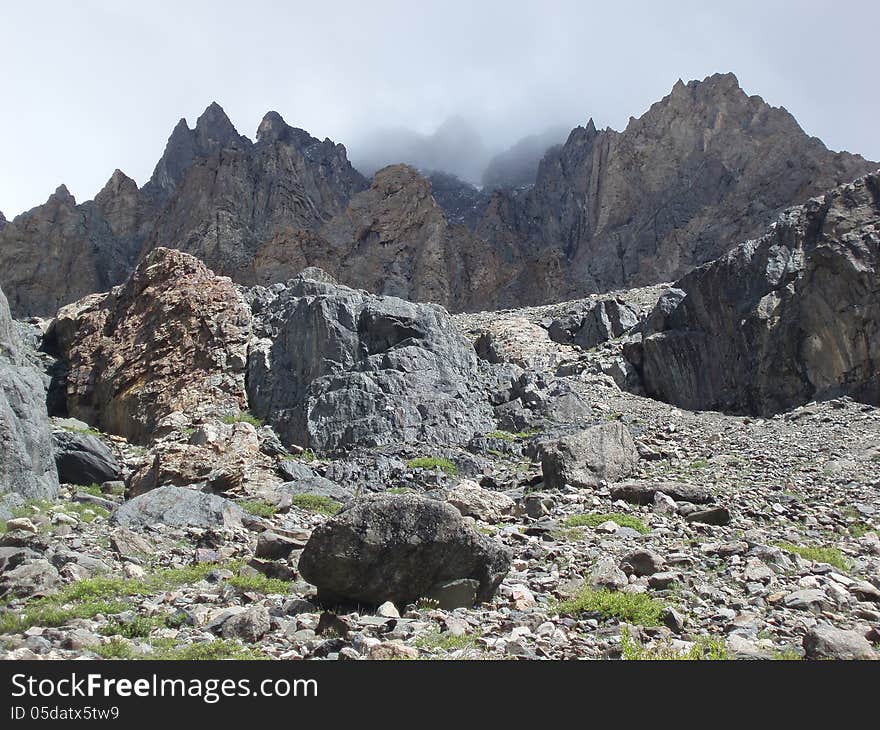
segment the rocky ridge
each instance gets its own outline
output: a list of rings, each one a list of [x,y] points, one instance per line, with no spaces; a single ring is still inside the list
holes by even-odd
[[[44,204],[0,227],[0,278],[15,316],[52,316],[61,305],[121,283],[144,255],[158,247],[172,246],[199,258],[211,269],[244,285],[278,283],[311,265],[323,268],[344,284],[462,311],[562,301],[593,293],[672,280],[758,234],[782,210],[878,167],[854,154],[829,152],[820,141],[805,135],[790,114],[742,91],[732,73],[683,84],[620,132],[596,129],[592,123],[572,130],[565,143],[546,151],[533,186],[481,191],[448,175],[425,177],[408,166],[396,165],[376,171],[371,183],[351,166],[344,147],[327,139],[320,141],[269,111],[258,128],[255,143],[238,133],[217,103],[210,105],[191,130],[183,119],[174,130],[150,181],[140,189],[118,170],[95,200],[78,205],[63,186]]]

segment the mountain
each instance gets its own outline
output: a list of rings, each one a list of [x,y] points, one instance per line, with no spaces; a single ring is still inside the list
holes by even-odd
[[[739,242],[758,235],[782,210],[875,169],[879,165],[848,153],[832,153],[818,139],[807,136],[786,110],[769,106],[758,96],[746,96],[732,73],[687,83],[677,82],[670,95],[653,105],[640,119],[631,119],[624,132],[597,130],[592,122],[573,130],[563,146],[551,149],[541,162],[534,188],[523,195],[503,191],[495,194],[506,199],[490,204],[491,217],[476,229],[491,240],[516,238],[524,242],[527,250],[546,252],[553,249],[565,260],[558,295],[564,297],[677,279],[691,268],[720,256]],[[542,292],[535,302],[550,293]]]
[[[288,125],[275,111],[263,117],[254,142],[238,133],[220,106],[212,102],[191,130],[183,119],[176,125],[150,180],[141,188],[118,170],[94,200],[78,205],[63,185],[43,204],[0,227],[0,281],[15,316],[53,315],[59,306],[122,282],[138,262],[158,247],[172,247],[198,257],[213,270],[243,284],[270,284],[288,279],[306,266],[320,266],[346,285],[442,305],[457,311],[547,303],[626,287],[672,280],[759,234],[781,211],[879,167],[853,154],[831,152],[817,139],[807,136],[788,112],[744,93],[732,73],[675,85],[671,93],[621,131],[596,129],[592,121],[571,131],[565,143],[546,150],[532,185],[480,191],[470,182],[476,169],[427,173],[399,164],[379,169],[370,182],[351,165],[345,146]],[[458,149],[472,163],[486,150],[464,121],[452,120],[421,151]],[[506,159],[524,162],[540,145],[530,141]],[[436,171],[439,158],[428,155],[419,163]]]

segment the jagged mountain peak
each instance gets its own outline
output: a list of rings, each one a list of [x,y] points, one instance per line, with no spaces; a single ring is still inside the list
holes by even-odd
[[[194,130],[197,142],[202,149],[207,150],[214,148],[237,144],[244,140],[240,135],[223,109],[216,101],[212,101],[206,109],[198,118]]]
[[[50,202],[54,201],[55,202],[67,205],[74,206],[76,205],[76,201],[74,197],[70,192],[66,185],[62,183],[56,189],[49,199]]]

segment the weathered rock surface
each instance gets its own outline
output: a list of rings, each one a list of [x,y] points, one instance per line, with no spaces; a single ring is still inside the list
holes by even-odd
[[[58,479],[52,451],[52,442],[46,409],[44,384],[39,375],[29,364],[17,335],[3,291],[0,289],[0,493],[11,492],[27,498],[53,498],[58,492]]]
[[[67,405],[70,414],[100,428],[140,443],[148,442],[164,420],[176,413],[188,421],[207,415],[235,414],[246,409],[244,382],[251,312],[228,278],[216,276],[196,259],[173,249],[158,248],[143,260],[126,284],[106,294],[89,297],[62,310],[47,333],[47,339],[68,364]]]
[[[632,473],[638,461],[638,455],[631,435],[626,426],[616,421],[593,427],[551,443],[542,446],[542,469],[546,486],[550,489],[560,489],[566,484],[576,487],[595,487],[603,480],[619,481]]]
[[[411,496],[375,495],[355,501],[314,531],[299,560],[299,568],[304,578],[318,587],[319,595],[328,600],[341,599],[378,605],[390,599],[395,605],[404,605],[428,594],[435,585],[462,578],[479,580],[478,601],[489,601],[509,568],[510,556],[499,544],[467,527],[458,511],[447,503]]]
[[[687,408],[757,414],[776,413],[813,400],[846,394],[868,403],[880,404],[880,181],[879,172],[833,190],[821,197],[785,212],[761,238],[745,242],[720,259],[689,274],[675,285],[685,294],[671,311],[655,318],[663,329],[644,332],[642,372],[645,389],[650,395]]]
[[[459,335],[446,311],[434,305],[418,305],[390,297],[378,297],[322,281],[300,277],[289,285],[253,293],[257,334],[271,335],[251,345],[248,367],[248,395],[253,414],[271,423],[285,442],[322,450],[337,450],[356,445],[375,446],[393,441],[453,444],[466,442],[474,434],[492,428],[488,405],[473,382],[477,374],[476,357],[468,342]]]
[[[160,525],[166,525],[176,527],[217,528],[240,527],[246,513],[233,502],[222,497],[176,486],[162,486],[125,502],[116,509],[110,517],[110,524],[133,529],[139,529]]]

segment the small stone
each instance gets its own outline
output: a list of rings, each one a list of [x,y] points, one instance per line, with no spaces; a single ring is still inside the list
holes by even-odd
[[[392,602],[386,601],[379,606],[376,612],[378,616],[386,618],[400,618],[400,614],[398,610]]]
[[[823,591],[814,589],[807,589],[794,592],[785,596],[783,600],[786,607],[792,609],[810,611],[816,613],[832,609],[833,607],[827,596]]]
[[[368,647],[368,659],[377,660],[411,660],[419,658],[419,653],[417,649],[406,645],[398,641],[389,641]]]
[[[30,519],[25,517],[7,519],[6,524],[7,531],[21,530],[36,534],[38,531],[36,527]]]
[[[237,638],[248,643],[255,643],[268,633],[270,628],[270,616],[267,608],[263,606],[254,606],[227,619],[222,625],[222,634],[224,638]]]
[[[699,510],[691,513],[686,516],[686,521],[718,526],[722,526],[726,525],[730,522],[731,516],[727,508],[723,507],[717,507],[706,510]]]
[[[639,577],[651,575],[660,571],[664,564],[663,558],[650,550],[636,550],[624,556],[619,567],[628,575],[633,574]]]

